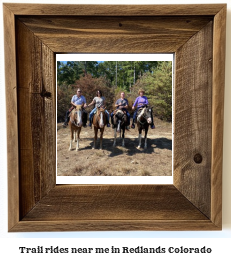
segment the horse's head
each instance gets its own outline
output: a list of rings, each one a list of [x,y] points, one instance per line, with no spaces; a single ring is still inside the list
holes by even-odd
[[[115,125],[118,121],[125,122],[126,120],[126,112],[125,112],[122,110],[118,109],[115,113],[114,116],[115,114],[114,120]]]
[[[82,107],[81,105],[77,105],[75,109],[72,112],[70,116],[70,119],[73,124],[78,127],[82,127]]]
[[[150,124],[151,124],[152,120],[151,121],[152,107],[144,107],[138,117],[141,118],[142,116],[145,120],[146,118],[147,123]]]
[[[122,110],[118,109],[114,114],[113,121],[114,121],[114,125],[118,126],[116,128],[117,132],[120,132],[121,129],[125,128],[125,125],[127,121],[127,117],[126,112],[125,112]]]
[[[151,124],[152,120],[151,121],[152,107],[146,107],[145,110],[145,117],[147,121],[148,124]]]
[[[100,128],[103,128],[106,122],[106,117],[105,112],[106,114],[105,109],[107,108],[103,107],[98,107],[97,110],[96,114],[97,116],[97,120]]]
[[[124,112],[122,110],[118,109],[115,113],[115,114],[117,118],[122,118],[124,116]]]

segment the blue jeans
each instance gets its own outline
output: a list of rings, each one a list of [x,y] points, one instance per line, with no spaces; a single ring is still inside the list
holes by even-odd
[[[89,117],[90,125],[92,123],[92,119],[94,114],[96,110],[96,108],[95,108],[89,113]]]
[[[138,110],[137,108],[134,112],[133,117],[133,124],[135,120],[137,115],[137,110]]]

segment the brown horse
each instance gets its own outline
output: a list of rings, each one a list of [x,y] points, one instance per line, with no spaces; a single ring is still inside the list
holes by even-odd
[[[81,105],[77,105],[75,109],[74,108],[70,114],[69,126],[71,131],[71,137],[69,150],[72,150],[72,141],[73,141],[77,142],[76,147],[76,152],[79,148],[79,143],[80,135],[82,124],[82,109]]]
[[[144,149],[147,149],[147,136],[149,125],[151,124],[152,120],[151,121],[152,108],[150,107],[143,107],[145,108],[141,108],[138,112],[139,115],[137,117],[137,126],[139,133],[139,138],[138,136],[139,142],[138,148],[142,147],[141,146],[141,136],[142,130],[146,131],[144,136],[145,142]]]
[[[94,133],[94,142],[92,150],[96,148],[96,143],[97,139],[98,129],[100,129],[100,149],[102,149],[102,144],[103,134],[106,123],[106,114],[105,109],[107,108],[99,107],[98,107],[96,111],[96,112],[93,117]]]

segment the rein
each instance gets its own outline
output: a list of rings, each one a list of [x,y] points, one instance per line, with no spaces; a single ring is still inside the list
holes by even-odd
[[[144,112],[143,114],[140,114],[137,118],[137,119],[141,125],[144,125],[147,121],[146,117],[144,116]],[[141,122],[140,119],[142,117],[146,120],[143,122]],[[142,111],[146,108],[143,108],[141,112],[142,113]]]
[[[147,119],[146,118],[142,116],[145,120],[146,121],[142,122],[138,119],[138,116],[137,119],[141,125],[144,125],[147,121]]]
[[[119,109],[115,112],[114,116],[117,117],[118,121],[123,122],[124,124],[124,119],[126,114],[125,113],[125,112]],[[122,117],[120,118],[119,119],[118,114],[122,114]]]
[[[79,127],[77,122],[75,121],[76,120],[75,117],[73,118],[75,119],[70,121],[72,122],[71,123],[77,127]],[[76,111],[72,111],[72,114],[75,114],[72,116],[75,116],[75,115],[76,113],[78,117],[79,115],[78,114],[80,110],[74,110]],[[73,112],[74,112],[75,113],[73,113]]]
[[[142,125],[143,125],[147,122],[149,125],[149,121],[147,121],[151,118],[152,108],[146,107],[144,107],[140,113],[137,118],[137,121]],[[145,121],[143,122],[141,121],[141,117],[143,117]],[[150,112],[150,116],[149,114]]]
[[[102,120],[104,125],[104,117],[106,117],[105,113],[105,109],[98,108],[95,114],[96,118],[96,123],[97,121],[100,126],[101,116],[101,112],[102,114]]]

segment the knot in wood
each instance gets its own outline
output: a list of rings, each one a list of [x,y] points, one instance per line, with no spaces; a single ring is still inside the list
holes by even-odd
[[[202,155],[198,153],[196,154],[195,154],[194,158],[194,162],[198,164],[200,164],[202,161]]]

